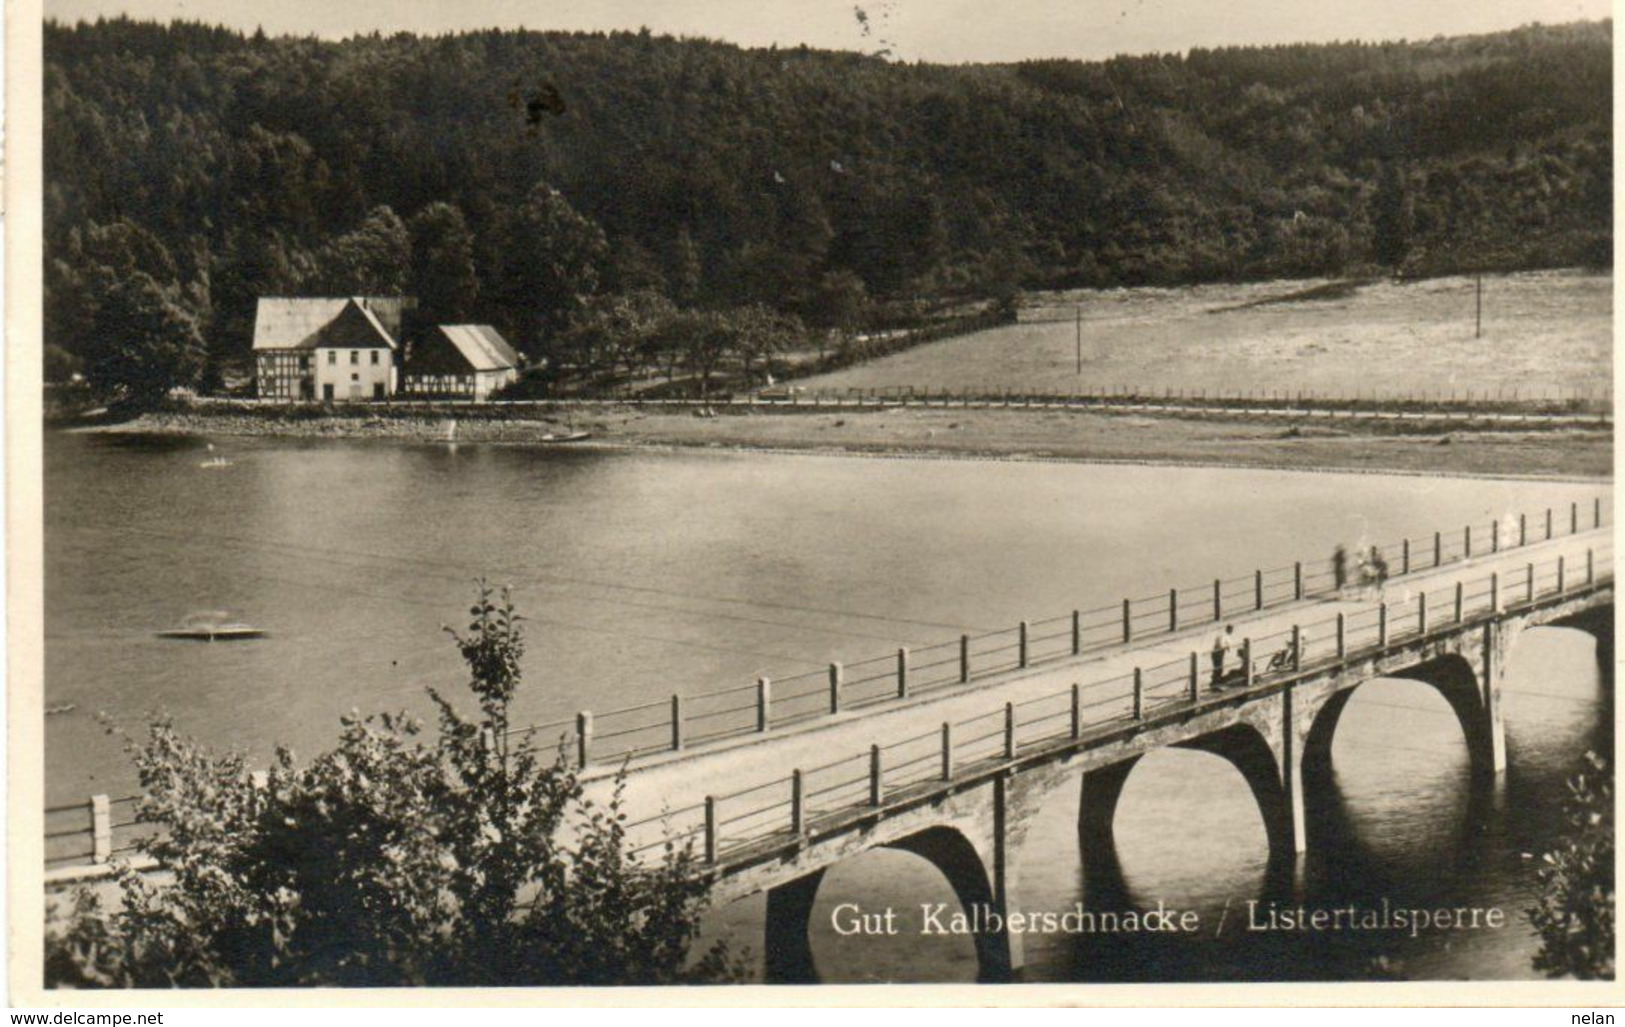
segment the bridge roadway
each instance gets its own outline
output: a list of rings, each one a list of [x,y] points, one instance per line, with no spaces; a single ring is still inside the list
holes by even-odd
[[[1384,589],[1310,598],[1227,618],[1237,643],[1224,689],[1213,689],[1209,651],[1219,624],[1211,621],[1110,649],[793,726],[637,760],[626,768],[624,808],[633,845],[656,851],[668,836],[691,841],[715,878],[717,901],[768,891],[767,971],[774,981],[812,978],[804,924],[823,869],[866,848],[886,845],[922,854],[944,871],[967,906],[979,897],[1004,909],[1012,902],[1003,856],[1032,809],[1018,809],[1009,784],[1026,753],[1060,749],[1100,758],[1067,764],[1084,780],[1079,829],[1109,848],[1110,818],[1128,771],[1141,754],[1166,744],[1213,751],[1239,767],[1259,802],[1274,857],[1305,851],[1303,801],[1312,748],[1326,762],[1337,715],[1359,682],[1378,676],[1416,677],[1437,686],[1461,719],[1475,769],[1494,774],[1506,766],[1498,684],[1513,641],[1525,625],[1571,621],[1599,637],[1599,658],[1612,660],[1612,529],[1605,526],[1392,577]],[[1020,965],[1019,936],[977,938],[984,978],[1004,978]],[[607,799],[617,768],[597,765],[584,771],[589,797]],[[1057,769],[1028,775],[1053,789]],[[1294,632],[1301,643],[1301,672],[1292,666]],[[912,821],[883,829],[890,816]]]

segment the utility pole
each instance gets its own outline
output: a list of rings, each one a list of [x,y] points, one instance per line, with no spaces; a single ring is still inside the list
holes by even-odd
[[[1475,328],[1475,339],[1482,337],[1482,304],[1483,288],[1482,275],[1478,274],[1476,278]]]
[[[1081,377],[1082,367],[1081,338],[1081,305],[1076,307],[1075,326],[1076,372]]]

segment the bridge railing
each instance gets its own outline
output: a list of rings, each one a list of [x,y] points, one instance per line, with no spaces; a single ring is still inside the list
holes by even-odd
[[[509,739],[532,751],[550,752],[563,747],[578,765],[647,757],[709,742],[767,732],[862,708],[868,708],[1138,641],[1220,624],[1234,616],[1339,593],[1329,564],[1317,561],[1261,570],[1252,574],[1126,599],[1122,602],[885,654],[776,679],[764,677],[750,684],[653,700],[599,714],[583,711],[573,718],[513,729]],[[1409,537],[1377,546],[1389,565],[1392,585],[1402,587],[1406,575],[1610,524],[1611,506],[1599,498],[1589,507],[1549,508],[1530,516],[1472,523],[1455,531]],[[46,818],[47,868],[100,863],[134,851],[135,840],[154,829],[135,817],[137,797],[99,798],[49,809]],[[1101,691],[1112,682],[1096,682],[1079,696],[1087,715],[1132,713],[1132,697],[1123,691]],[[1379,636],[1379,613],[1372,608],[1344,624],[1345,649]],[[1143,700],[1158,701],[1174,693],[1174,667],[1166,680],[1142,680]],[[1268,636],[1253,640],[1253,657],[1265,664],[1291,640]],[[1313,648],[1334,643],[1334,621],[1305,622]],[[1463,597],[1469,613],[1490,599],[1487,579]],[[1430,618],[1442,617],[1447,602],[1453,615],[1454,597],[1429,596]],[[1556,584],[1555,563],[1536,581],[1537,590]],[[1495,583],[1503,600],[1520,584],[1510,579]],[[1390,610],[1390,631],[1415,614]],[[1592,559],[1611,551],[1602,539]],[[1197,676],[1211,675],[1204,655]],[[1570,584],[1583,569],[1565,568]]]
[[[901,793],[913,794],[949,786],[956,777],[1082,738],[1091,732],[1148,721],[1179,708],[1188,708],[1215,693],[1207,651],[1197,650],[1186,656],[1014,702],[904,739],[730,793],[708,797],[683,824],[669,823],[673,839],[693,842],[715,862],[725,862],[733,853],[777,840],[791,841],[862,816]],[[1536,560],[1508,574],[1494,572],[1447,586],[1387,596],[1357,610],[1312,620],[1241,641],[1238,666],[1227,667],[1223,691],[1262,686],[1452,632],[1484,615],[1534,604],[1613,580],[1612,541],[1600,538],[1581,564],[1571,565],[1573,554]],[[648,851],[668,842],[656,840],[643,845]]]

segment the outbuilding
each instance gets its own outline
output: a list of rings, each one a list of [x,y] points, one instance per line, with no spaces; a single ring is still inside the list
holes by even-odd
[[[415,397],[485,400],[495,391],[518,378],[521,358],[493,326],[485,325],[440,325],[431,329],[410,344],[405,363],[402,392]]]

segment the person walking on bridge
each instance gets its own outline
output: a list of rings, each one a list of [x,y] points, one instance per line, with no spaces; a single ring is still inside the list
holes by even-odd
[[[1224,628],[1215,635],[1211,651],[1212,671],[1212,689],[1220,690],[1225,672],[1228,653],[1232,646],[1233,625],[1227,623]]]
[[[1348,554],[1345,546],[1340,543],[1335,547],[1332,557],[1332,565],[1335,592],[1340,596],[1347,582],[1348,568]]]

